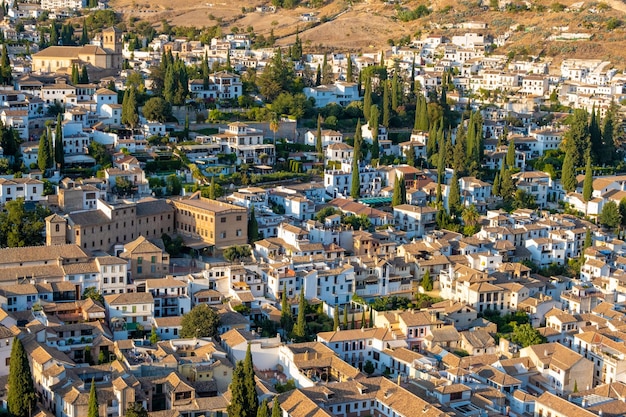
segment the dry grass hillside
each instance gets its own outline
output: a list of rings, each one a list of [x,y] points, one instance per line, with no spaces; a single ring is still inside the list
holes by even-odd
[[[264,4],[240,0],[212,3],[201,0],[111,0],[111,6],[128,18],[132,16],[158,24],[164,18],[171,24],[202,27],[220,24],[226,33],[233,27],[244,29],[252,26],[257,34],[268,35],[272,29],[279,45],[289,45],[292,41],[298,28],[306,50],[335,49],[358,51],[375,51],[405,36],[426,33],[451,34],[468,30],[448,28],[463,22],[475,21],[489,23],[487,31],[495,35],[506,32],[514,25],[520,25],[512,34],[509,43],[495,53],[515,52],[519,57],[540,54],[553,58],[556,63],[564,57],[582,57],[608,59],[618,65],[626,64],[626,4],[620,0],[584,1],[581,10],[560,9],[581,3],[574,0],[514,0],[514,4],[531,6],[529,11],[494,11],[488,8],[489,0],[483,0],[483,6],[476,0],[471,1],[463,0],[403,1],[401,6],[411,9],[426,3],[432,10],[431,15],[409,22],[397,21],[395,6],[387,5],[380,0],[360,1],[351,6],[344,0],[327,0],[326,5],[315,10],[304,7],[265,14],[249,11],[253,5]],[[546,40],[550,36],[565,27],[570,32],[593,33],[592,41],[563,42]],[[300,15],[316,11],[323,23],[314,25],[300,21]],[[244,14],[241,8],[249,8]]]

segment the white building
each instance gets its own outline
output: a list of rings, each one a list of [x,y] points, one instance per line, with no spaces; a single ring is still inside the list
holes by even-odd
[[[44,184],[41,180],[25,177],[23,178],[11,178],[13,179],[0,178],[0,203],[5,204],[6,202],[21,198],[27,201],[42,201],[48,199],[44,194]]]
[[[339,144],[343,142],[343,134],[340,132],[328,129],[322,129],[321,131],[322,147],[325,148],[332,144]],[[317,138],[317,131],[307,131],[305,134],[305,144],[312,146],[316,146]]]
[[[303,91],[306,97],[315,99],[315,106],[319,108],[327,106],[329,104],[337,104],[341,106],[346,106],[352,102],[360,100],[358,88],[358,84],[354,83],[349,83],[340,81],[336,81],[333,85],[323,85],[316,87],[306,87]]]
[[[421,207],[407,204],[404,204],[393,207],[394,219],[394,223],[398,229],[406,232],[406,237],[410,239],[414,237],[421,237],[431,232],[436,227],[436,213],[439,211],[435,208],[426,206]]]

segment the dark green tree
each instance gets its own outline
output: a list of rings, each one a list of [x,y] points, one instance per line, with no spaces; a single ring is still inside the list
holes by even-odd
[[[333,331],[336,331],[339,327],[339,307],[336,305],[335,304],[333,311]]]
[[[378,137],[379,135],[379,110],[377,105],[372,105],[370,113],[369,127],[372,133],[372,140],[371,159],[378,159],[379,157],[380,149]]]
[[[72,84],[75,85],[79,84],[80,77],[79,74],[78,68],[76,64],[73,64],[72,66],[72,70],[70,79]]]
[[[137,402],[134,402],[130,407],[126,409],[125,416],[128,417],[148,417],[148,413],[141,403]]]
[[[278,49],[262,73],[257,79],[257,81],[260,92],[270,103],[283,92],[292,92],[295,80],[295,73],[292,61],[283,59],[283,57],[280,49]]]
[[[151,121],[165,122],[171,116],[172,112],[171,105],[162,98],[160,97],[153,97],[146,101],[145,105],[142,109],[144,117],[148,120]]]
[[[56,22],[51,23],[50,34],[50,45],[53,46],[57,46],[59,43],[59,31]]]
[[[619,226],[621,222],[621,218],[618,206],[614,201],[610,201],[604,205],[600,214],[599,219],[600,224],[601,224],[608,229],[614,230]]]
[[[388,128],[389,126],[391,115],[391,106],[389,81],[384,82],[383,99],[383,108],[382,125]]]
[[[603,153],[603,141],[602,134],[600,126],[600,121],[596,110],[594,105],[592,109],[591,116],[589,124],[589,137],[590,141],[589,145],[589,149],[592,160],[596,163],[600,163],[605,161]]]
[[[322,133],[321,126],[321,114],[318,113],[317,121],[316,140],[316,152],[322,155],[323,151]]]
[[[511,169],[516,167],[515,160],[515,149],[514,140],[512,137],[509,141],[506,157],[506,162],[508,169]]]
[[[421,286],[424,290],[425,291],[432,291],[433,289],[433,282],[430,276],[430,273],[428,269],[427,269],[422,277]]]
[[[346,82],[352,83],[354,80],[352,59],[350,54],[348,54],[347,57],[347,64],[346,77]]]
[[[137,124],[139,120],[137,109],[136,91],[134,87],[129,87],[125,92],[123,99],[122,106],[122,113],[121,122],[129,126],[133,129]]]
[[[293,330],[293,334],[295,338],[299,341],[304,341],[306,338],[306,323],[305,319],[306,309],[306,301],[304,295],[304,287],[301,287],[299,302],[299,307],[297,319],[296,323]]]
[[[561,181],[563,189],[567,192],[572,192],[576,190],[577,184],[576,176],[575,171],[575,160],[574,153],[576,152],[568,148],[568,151],[566,152],[562,167]]]
[[[180,337],[183,338],[206,337],[217,337],[217,329],[220,319],[216,312],[207,305],[205,304],[198,304],[187,313],[184,314],[181,321],[181,326]]]
[[[366,76],[364,80],[365,85],[364,87],[363,106],[363,110],[364,116],[366,121],[370,122],[370,115],[372,103],[372,84],[370,76]]]
[[[249,417],[248,411],[249,410],[248,397],[246,390],[246,373],[244,368],[243,361],[239,361],[236,365],[233,374],[230,386],[231,396],[231,400],[227,407],[227,412],[229,416]]]
[[[88,287],[83,291],[82,298],[83,300],[90,299],[97,301],[104,305],[104,299],[102,294],[98,291],[97,287]]]
[[[250,344],[248,344],[245,358],[244,359],[243,364],[245,376],[244,383],[245,391],[247,398],[248,409],[246,411],[247,417],[256,417],[258,406],[258,396],[256,390],[256,385],[255,376]]]
[[[38,205],[34,211],[26,211],[23,198],[18,199],[6,202],[4,206],[4,211],[0,212],[0,247],[18,247],[42,245],[44,242],[45,217],[51,214],[49,209]]]
[[[37,160],[38,168],[44,173],[46,169],[51,168],[53,164],[53,157],[54,159],[53,151],[51,148],[51,142],[48,136],[48,129],[46,129],[40,138],[39,144],[38,155],[38,162]]]
[[[278,397],[276,396],[274,399],[272,408],[272,412],[271,417],[281,417],[282,415],[281,409],[278,401]]]
[[[81,45],[86,45],[90,43],[89,34],[88,36],[87,28],[84,18],[83,21],[82,26],[82,30],[81,37],[79,43]]]
[[[617,126],[619,122],[617,119],[618,111],[618,105],[613,100],[603,120],[602,129],[603,152],[603,156],[611,161],[617,160],[615,141],[615,126]]]
[[[7,405],[9,414],[14,417],[29,417],[32,413],[33,409],[36,404],[36,399],[34,386],[27,354],[20,339],[15,336],[10,357],[8,384]]]
[[[461,207],[460,190],[458,177],[456,171],[453,174],[450,185],[450,189],[448,199],[448,205],[450,215],[455,215],[459,213]]]
[[[251,244],[259,240],[258,222],[256,218],[254,205],[251,205],[250,216],[248,223],[248,239]]]
[[[343,330],[347,330],[348,328],[348,306],[344,307],[343,320],[342,319]]]
[[[55,132],[54,159],[56,164],[59,169],[63,170],[64,166],[64,152],[63,145],[62,122],[61,116],[60,112],[57,116],[57,120],[55,128]]]
[[[521,324],[514,323],[513,326],[514,330],[511,336],[511,341],[523,347],[545,343],[546,339],[535,329],[529,323]]]
[[[391,205],[393,207],[394,207],[402,204],[406,197],[403,200],[402,193],[402,184],[404,181],[404,177],[398,177],[397,174],[394,183]]]
[[[576,109],[574,111],[570,125],[570,129],[566,133],[564,139],[564,149],[566,153],[570,153],[570,158],[572,158],[572,165],[574,169],[583,166],[585,163],[586,156],[589,149],[590,137],[588,123],[588,114],[586,110],[582,109]]]
[[[589,202],[592,198],[593,188],[593,173],[591,165],[591,156],[588,154],[585,172],[585,176],[583,184],[583,199],[585,203]]]
[[[99,417],[99,408],[96,388],[95,379],[96,378],[92,378],[89,396],[88,405],[88,413],[87,417]]]
[[[293,318],[289,304],[287,298],[286,284],[283,285],[283,290],[281,298],[281,315],[280,322],[286,337],[292,331],[293,327]]]
[[[264,399],[258,408],[256,417],[270,417],[270,414],[267,399]]]
[[[429,128],[428,109],[426,100],[423,94],[419,93],[417,97],[416,110],[414,129],[420,131],[424,132],[428,132]]]
[[[356,200],[356,199],[360,198],[360,182],[359,163],[359,159],[361,151],[361,144],[362,140],[361,135],[361,130],[360,119],[357,124],[354,140],[353,158],[352,162],[351,173],[351,189],[350,194],[352,198]]]
[[[2,47],[2,53],[0,56],[0,80],[2,85],[10,85],[12,81],[12,70],[10,60],[8,54],[8,44],[3,42]]]

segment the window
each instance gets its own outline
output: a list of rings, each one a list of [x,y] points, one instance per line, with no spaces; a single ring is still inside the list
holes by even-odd
[[[152,256],[151,259],[151,263],[154,263],[152,264],[156,263],[156,256]]]
[[[142,264],[143,259],[142,257],[138,257],[137,260],[137,264],[140,265]]]
[[[223,217],[220,219],[221,223],[226,223],[226,219],[227,218]]]
[[[137,273],[140,274],[142,273],[142,268],[143,267],[139,266],[137,268]]]
[[[236,219],[237,221],[241,221],[242,220],[242,216],[240,215],[236,217]]]

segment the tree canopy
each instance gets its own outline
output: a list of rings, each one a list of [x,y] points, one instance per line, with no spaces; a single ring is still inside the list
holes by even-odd
[[[220,321],[217,313],[206,304],[198,304],[187,313],[182,316],[181,325],[180,337],[184,338],[205,337],[213,337],[217,336],[217,329]]]
[[[13,343],[10,359],[7,400],[8,412],[14,417],[28,417],[33,410],[36,402],[35,391],[30,366],[26,352],[20,339],[15,336]]]

